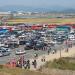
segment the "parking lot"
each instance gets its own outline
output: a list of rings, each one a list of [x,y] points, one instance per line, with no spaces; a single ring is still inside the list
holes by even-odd
[[[34,54],[37,53],[39,57],[40,56],[46,54],[48,54],[48,52],[52,53],[53,51],[54,53],[60,50],[66,49],[70,46],[67,45],[70,45],[68,44],[73,45],[75,41],[75,33],[71,27],[67,26],[59,26],[57,27],[52,30],[47,28],[44,29],[44,28],[41,30],[34,30],[30,31],[18,30],[14,30],[11,32],[7,30],[3,29],[3,30],[4,31],[0,30],[0,64],[4,64],[8,62],[14,58],[17,60],[21,57],[19,56],[24,56],[25,61],[26,60],[31,59],[33,58],[34,60]]]

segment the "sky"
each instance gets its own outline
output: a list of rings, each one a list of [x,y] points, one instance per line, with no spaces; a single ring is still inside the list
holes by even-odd
[[[0,0],[0,6],[13,5],[19,5],[24,6],[28,6],[37,7],[35,6],[39,7],[43,7],[54,6],[59,6],[66,7],[75,8],[75,0]]]

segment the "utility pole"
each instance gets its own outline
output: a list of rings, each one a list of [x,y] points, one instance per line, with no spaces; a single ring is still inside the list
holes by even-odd
[[[60,59],[61,57],[61,48],[60,50]]]
[[[60,45],[60,59],[62,57],[61,53],[62,47],[62,45]]]

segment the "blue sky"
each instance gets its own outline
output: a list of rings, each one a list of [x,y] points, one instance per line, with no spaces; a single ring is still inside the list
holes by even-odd
[[[75,8],[75,0],[0,0],[0,6],[13,5],[18,5],[31,6],[43,7],[52,6],[59,6],[68,7]]]

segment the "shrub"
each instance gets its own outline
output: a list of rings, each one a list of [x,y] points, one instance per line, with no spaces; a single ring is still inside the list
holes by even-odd
[[[3,69],[3,65],[0,65],[0,69]]]
[[[47,62],[44,67],[49,68],[51,68],[62,69],[65,70],[66,69],[71,70],[75,70],[75,63],[73,62],[74,63],[67,61],[69,60],[65,59],[61,58],[62,59],[55,59],[55,60],[51,62]]]

